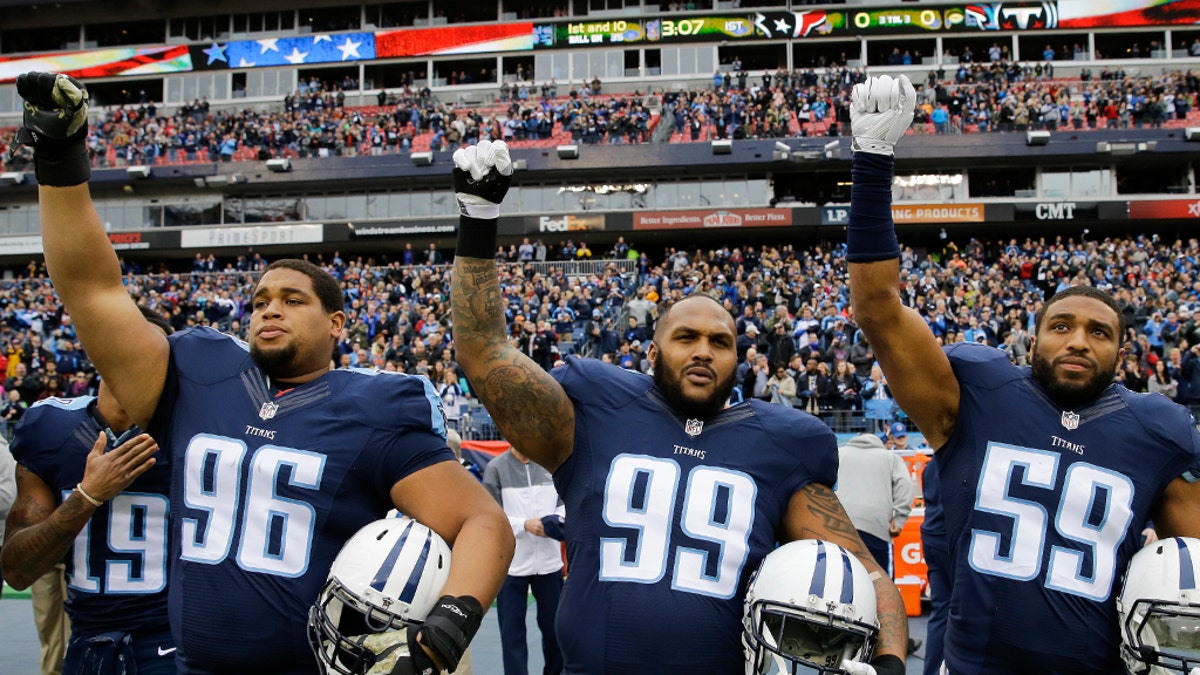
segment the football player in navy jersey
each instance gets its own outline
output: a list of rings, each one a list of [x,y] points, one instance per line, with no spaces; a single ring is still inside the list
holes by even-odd
[[[114,399],[102,379],[97,397],[48,398],[33,404],[17,425],[11,448],[18,465],[18,497],[10,516],[0,563],[10,584],[22,590],[65,558],[67,585],[66,610],[73,626],[62,669],[69,675],[103,675],[117,672],[118,658],[135,663],[140,674],[174,674],[175,647],[167,626],[167,586],[169,462],[156,459],[158,444],[136,427]],[[165,334],[172,333],[171,325],[147,309],[142,314]]]
[[[1189,411],[1161,396],[1132,393],[1112,380],[1122,356],[1122,314],[1110,295],[1092,287],[1071,287],[1048,299],[1036,316],[1030,368],[1014,367],[1002,351],[979,344],[958,344],[941,349],[920,314],[902,304],[898,291],[900,252],[891,216],[892,148],[913,119],[914,91],[907,79],[883,76],[854,87],[851,110],[855,152],[847,252],[854,318],[869,339],[897,401],[936,450],[935,462],[952,583],[943,659],[949,673],[1121,673],[1114,587],[1138,547],[1142,526],[1150,518],[1162,536],[1200,536],[1200,437]]]
[[[511,164],[505,144],[486,142],[456,153],[455,185],[462,212],[452,286],[456,357],[507,440],[552,473],[569,515],[565,532],[570,572],[562,593],[556,627],[567,673],[624,674],[688,673],[692,675],[745,673],[746,666],[740,640],[743,602],[749,575],[778,542],[807,538],[832,540],[852,551],[874,575],[882,631],[876,658],[860,667],[883,674],[903,673],[908,627],[897,590],[863,545],[831,488],[837,477],[836,436],[814,416],[756,400],[725,408],[735,381],[736,347],[733,317],[718,303],[701,294],[684,299],[665,309],[648,350],[653,376],[574,356],[549,373],[511,345],[506,336],[503,304],[493,257],[499,205],[507,189]]]
[[[347,321],[339,285],[326,271],[302,260],[277,260],[262,273],[253,294],[248,343],[203,327],[166,337],[139,320],[137,307],[124,288],[117,258],[89,196],[86,138],[87,90],[66,75],[25,73],[16,86],[26,105],[20,141],[33,145],[47,268],[88,354],[131,419],[157,439],[172,463],[171,536],[168,605],[180,673],[308,675],[318,668],[307,639],[307,617],[338,551],[355,531],[395,507],[437,531],[456,550],[443,597],[408,643],[415,646],[401,667],[417,672],[453,670],[504,580],[513,549],[513,537],[501,509],[447,449],[443,416],[431,384],[424,378],[357,369],[332,370],[330,357]]]

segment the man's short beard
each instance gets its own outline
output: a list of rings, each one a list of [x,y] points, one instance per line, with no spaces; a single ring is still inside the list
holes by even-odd
[[[706,419],[722,411],[728,401],[734,385],[735,373],[731,373],[723,380],[718,380],[711,396],[701,401],[694,401],[684,396],[682,380],[677,373],[665,368],[661,362],[653,369],[653,377],[655,385],[675,411],[687,418]]]
[[[1035,378],[1055,402],[1064,407],[1076,407],[1090,403],[1098,398],[1113,382],[1116,371],[1116,362],[1109,369],[1099,368],[1086,382],[1079,384],[1069,383],[1055,377],[1053,365],[1050,361],[1042,357],[1035,351],[1032,357],[1032,371]]]
[[[273,377],[286,377],[291,374],[290,371],[297,353],[297,349],[295,343],[290,343],[277,349],[266,351],[260,348],[253,341],[250,346],[250,355],[255,364],[266,374]]]

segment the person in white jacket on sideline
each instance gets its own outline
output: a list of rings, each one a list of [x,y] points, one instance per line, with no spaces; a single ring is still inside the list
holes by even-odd
[[[536,603],[537,624],[542,634],[545,675],[557,675],[563,671],[563,659],[555,636],[554,621],[563,583],[563,562],[560,543],[565,525],[565,510],[549,472],[523,455],[514,447],[489,462],[484,473],[484,486],[502,506],[515,535],[516,547],[507,577],[497,597],[497,616],[500,630],[505,675],[528,675],[528,651],[526,637],[526,614],[530,589]]]

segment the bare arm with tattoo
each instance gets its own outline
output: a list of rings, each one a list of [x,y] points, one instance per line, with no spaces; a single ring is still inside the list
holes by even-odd
[[[49,486],[37,476],[19,464],[16,471],[18,496],[8,517],[5,542],[0,557],[5,582],[19,591],[27,588],[38,578],[56,564],[62,561],[80,531],[90,519],[96,509],[75,491],[57,508],[53,492]]]
[[[497,424],[505,439],[539,464],[553,472],[566,460],[573,448],[574,428],[574,409],[561,385],[529,357],[511,345],[506,334],[503,304],[494,260],[455,256],[451,300],[456,359],[464,369],[473,388]]]
[[[886,571],[882,569],[861,540],[855,528],[832,489],[825,485],[811,483],[792,495],[781,537],[787,541],[799,539],[818,539],[836,543],[855,555],[872,575],[877,605],[877,616],[880,626],[879,640],[875,652],[876,656],[887,654],[895,655],[903,661],[907,656],[908,636],[908,622],[900,593]]]
[[[59,506],[53,489],[37,475],[18,464],[16,472],[18,495],[7,520],[5,541],[0,556],[0,563],[5,581],[18,591],[26,588],[66,556],[76,538],[98,508],[77,491],[73,491]],[[143,434],[129,440],[110,452],[103,452],[107,445],[105,434],[100,434],[87,459],[87,465],[81,485],[88,496],[105,503],[118,494],[155,463],[153,455],[159,448],[150,436]]]

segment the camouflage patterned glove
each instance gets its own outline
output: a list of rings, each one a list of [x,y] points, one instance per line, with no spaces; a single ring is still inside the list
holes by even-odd
[[[20,74],[17,79],[17,91],[24,101],[23,127],[17,132],[16,141],[34,147],[35,174],[40,185],[65,187],[85,183],[90,177],[90,162],[86,145],[87,129],[88,95],[86,88],[81,82],[67,75],[37,72]]]

